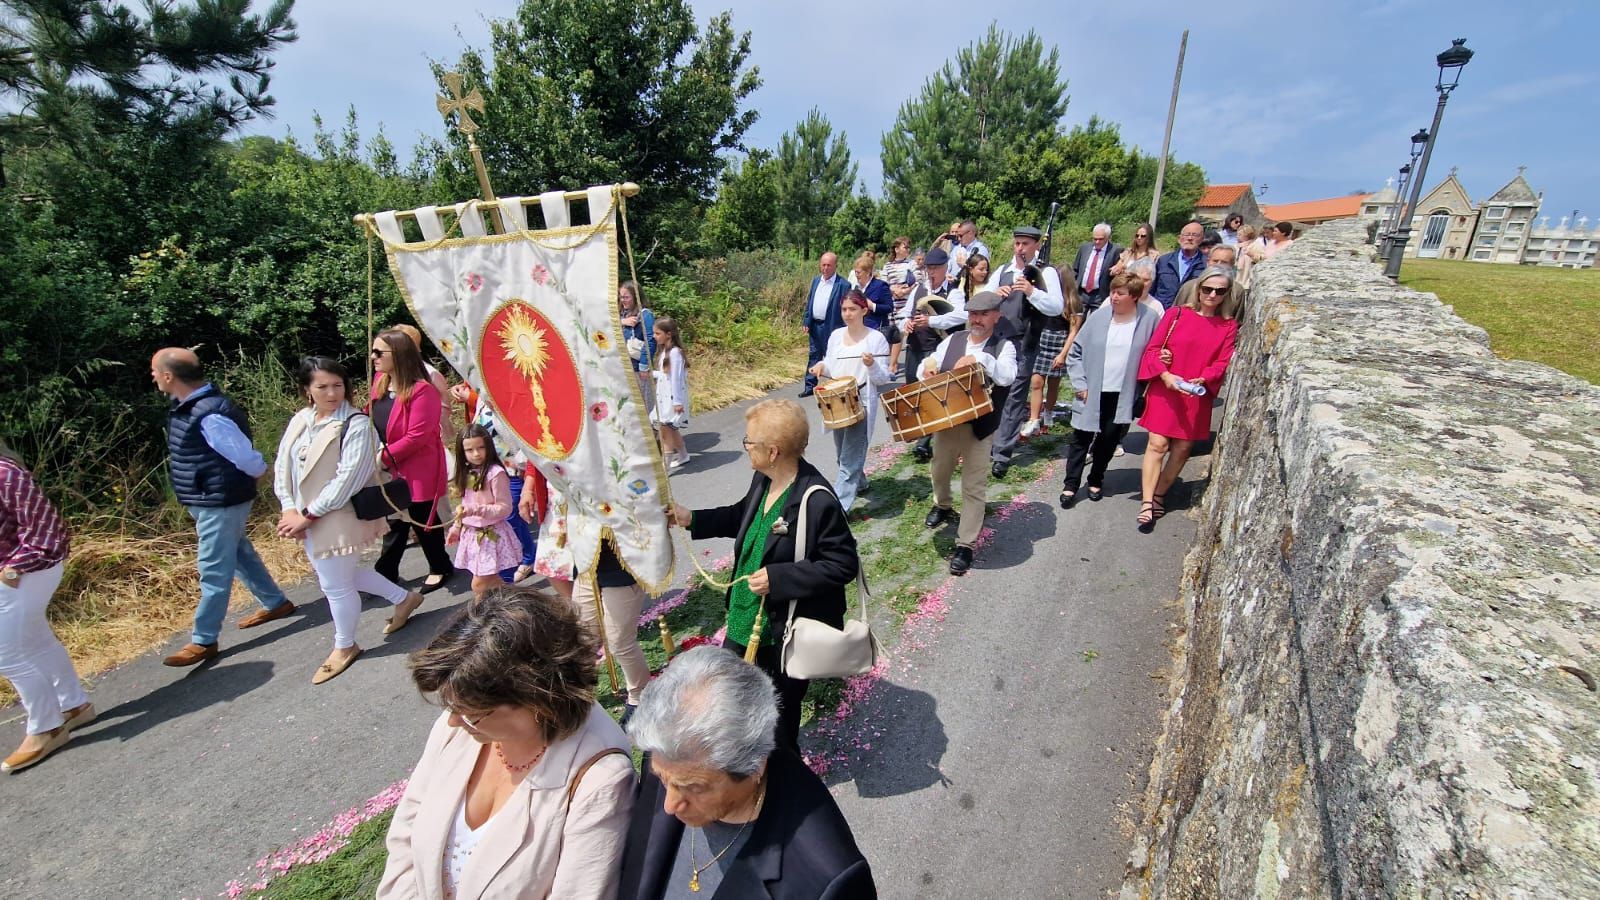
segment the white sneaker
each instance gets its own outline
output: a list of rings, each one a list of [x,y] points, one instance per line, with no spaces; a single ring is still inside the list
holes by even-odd
[[[1125,451],[1122,445],[1118,444],[1115,449],[1113,455],[1115,457],[1120,457],[1125,455]]]
[[[1037,418],[1028,421],[1021,427],[1020,434],[1020,438],[1030,438],[1039,432],[1040,428],[1040,422]]]
[[[689,462],[690,456],[687,452],[679,454],[676,454],[668,464],[668,469],[674,471],[681,468]]]

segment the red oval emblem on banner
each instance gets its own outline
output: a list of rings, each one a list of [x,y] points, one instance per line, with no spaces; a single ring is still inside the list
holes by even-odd
[[[585,406],[582,386],[571,351],[559,331],[536,308],[522,301],[511,300],[494,313],[486,323],[479,342],[478,363],[485,391],[501,423],[510,429],[522,443],[547,459],[560,460],[571,454],[581,436]]]

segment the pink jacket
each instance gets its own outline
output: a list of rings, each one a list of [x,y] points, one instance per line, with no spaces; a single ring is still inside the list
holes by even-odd
[[[489,472],[485,480],[485,487],[481,490],[464,490],[460,506],[462,524],[477,528],[491,528],[507,520],[513,511],[509,475],[502,466],[496,465]]]
[[[385,431],[385,446],[381,454],[389,473],[407,481],[413,502],[436,500],[447,493],[445,451],[441,434],[442,399],[436,388],[425,380],[415,384],[407,400],[396,398]],[[375,390],[370,399],[377,400]]]

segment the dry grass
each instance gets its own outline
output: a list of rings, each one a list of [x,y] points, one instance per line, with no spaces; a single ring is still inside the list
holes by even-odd
[[[734,353],[717,350],[698,352],[691,346],[689,372],[690,394],[694,413],[709,412],[737,402],[760,396],[777,387],[800,380],[804,374],[807,355],[806,336],[795,327],[796,339],[792,345],[770,348],[760,354]]]
[[[174,633],[188,630],[200,595],[195,563],[197,539],[193,531],[181,532],[175,522],[166,534],[135,533],[109,519],[75,524],[63,581],[49,609],[52,624],[82,676],[93,677],[165,643]],[[276,521],[263,506],[251,524],[251,540],[280,585],[295,584],[311,573],[301,543],[279,539],[273,531]],[[0,678],[0,708],[17,700],[9,682]],[[235,585],[235,606],[255,603],[241,585]]]

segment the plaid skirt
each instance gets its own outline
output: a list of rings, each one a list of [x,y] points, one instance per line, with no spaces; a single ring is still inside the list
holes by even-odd
[[[1053,367],[1054,359],[1066,345],[1068,331],[1048,329],[1040,333],[1040,344],[1034,362],[1032,374],[1051,377],[1060,377],[1065,375],[1066,368],[1064,364],[1059,367]]]

